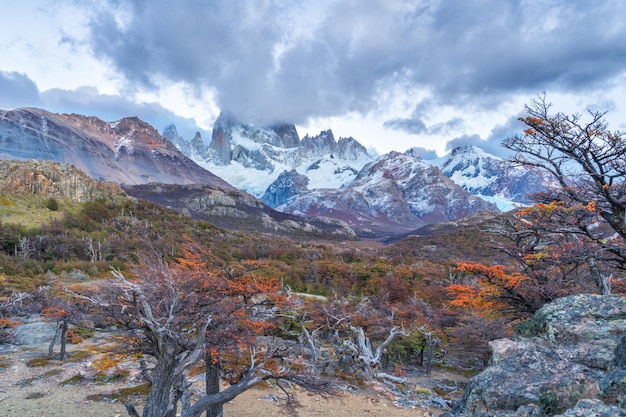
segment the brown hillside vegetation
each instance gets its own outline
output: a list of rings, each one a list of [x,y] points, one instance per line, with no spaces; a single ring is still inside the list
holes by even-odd
[[[490,341],[510,333],[513,326],[528,318],[549,301],[571,293],[621,291],[624,255],[621,223],[613,218],[622,203],[614,183],[596,189],[607,201],[583,201],[590,189],[569,187],[566,194],[538,196],[539,204],[502,215],[478,215],[456,222],[430,226],[385,246],[371,241],[321,239],[324,233],[297,234],[276,228],[270,234],[215,227],[208,212],[200,220],[144,200],[117,195],[91,194],[89,183],[79,194],[65,193],[62,179],[36,174],[28,187],[6,189],[0,198],[0,343],[10,346],[17,342],[16,329],[23,317],[38,315],[56,329],[46,353],[24,350],[3,360],[6,401],[16,413],[43,411],[22,406],[44,404],[43,398],[56,399],[56,385],[72,380],[79,392],[87,384],[118,380],[127,385],[148,381],[146,392],[132,400],[145,416],[175,416],[178,406],[182,417],[216,416],[230,407],[238,414],[275,412],[274,404],[249,399],[282,397],[287,410],[304,403],[303,413],[328,414],[327,405],[359,414],[362,406],[374,414],[394,403],[417,407],[438,406],[441,412],[462,392],[464,378],[447,376],[442,382],[441,371],[472,374],[488,365]],[[105,331],[107,342],[93,343],[83,355],[66,344],[78,343],[96,330]],[[528,120],[535,127],[525,135],[534,136],[546,121]],[[38,388],[20,397],[19,384]],[[365,397],[337,396],[342,391],[365,393]],[[33,372],[31,359],[40,364],[42,373]]]

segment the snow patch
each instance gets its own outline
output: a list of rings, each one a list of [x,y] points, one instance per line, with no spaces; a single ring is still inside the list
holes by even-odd
[[[127,153],[130,154],[134,153],[133,143],[132,139],[128,137],[124,136],[126,137],[119,138],[121,139],[114,143],[115,155],[116,160],[120,155],[122,148],[125,148]]]

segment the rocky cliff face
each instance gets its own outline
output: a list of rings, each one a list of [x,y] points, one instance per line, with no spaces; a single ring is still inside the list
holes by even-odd
[[[26,161],[0,160],[0,193],[31,193],[56,198],[62,198],[82,202],[109,196],[126,194],[117,183],[96,181],[70,164],[62,164],[46,161]]]
[[[232,115],[223,111],[219,116],[214,125],[212,139],[209,146],[215,153],[218,162],[224,164],[229,164],[232,160],[237,161],[239,155],[231,153],[234,147],[240,147],[239,153],[245,153],[250,154],[263,149],[270,149],[263,145],[280,148],[296,148],[300,146],[300,140],[295,126],[291,124],[278,124],[267,127],[256,127],[244,124],[240,122]]]
[[[626,298],[620,296],[576,295],[559,299],[545,306],[537,312],[533,318],[518,327],[518,337],[514,340],[504,339],[491,342],[493,352],[492,365],[471,380],[465,391],[464,398],[447,416],[467,417],[490,416],[617,416],[626,415],[626,381]]]
[[[276,207],[286,202],[292,197],[299,195],[307,191],[309,180],[306,176],[300,174],[294,170],[288,171],[290,172],[285,171],[279,175],[276,181],[270,185],[262,197],[261,200],[271,207]]]
[[[239,230],[256,231],[278,232],[296,235],[350,238],[355,236],[355,232],[348,224],[334,219],[324,218],[302,218],[278,212],[270,208],[257,199],[245,193],[239,192],[231,192],[207,185],[197,184],[190,185],[154,184],[124,186],[124,190],[131,196],[154,202],[176,210],[197,219],[206,220],[221,227],[232,228]]]

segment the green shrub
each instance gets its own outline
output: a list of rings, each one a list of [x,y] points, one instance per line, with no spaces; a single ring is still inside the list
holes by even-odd
[[[57,200],[53,198],[49,198],[45,203],[45,207],[49,209],[51,211],[58,211],[59,207],[59,204]]]
[[[15,206],[15,203],[4,195],[0,195],[0,205],[9,206]]]
[[[41,367],[50,365],[50,358],[47,356],[40,356],[42,357],[37,357],[26,361],[25,365],[28,367]]]

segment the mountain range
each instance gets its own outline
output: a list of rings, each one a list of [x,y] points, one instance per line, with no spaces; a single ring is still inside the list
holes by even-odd
[[[366,233],[406,232],[431,223],[451,220],[481,211],[508,211],[516,206],[531,203],[530,195],[554,186],[548,177],[535,168],[527,166],[515,166],[474,146],[458,147],[442,158],[431,160],[423,160],[414,148],[403,153],[393,152],[380,156],[373,154],[352,137],[335,139],[331,130],[321,131],[318,136],[299,138],[295,125],[284,124],[262,127],[248,125],[223,112],[215,123],[211,140],[207,146],[198,133],[192,141],[186,141],[177,134],[174,126],[168,126],[164,133],[181,151],[199,164],[232,184],[258,197],[268,205],[278,211],[305,216],[321,216],[340,219]]]
[[[210,220],[229,218],[267,229],[311,230],[321,234],[376,236],[405,233],[431,223],[452,220],[482,211],[507,211],[515,205],[529,203],[529,195],[552,186],[549,179],[532,167],[514,166],[475,147],[457,148],[443,158],[429,161],[422,159],[414,149],[376,156],[352,137],[335,139],[331,130],[322,131],[319,135],[300,138],[294,125],[286,124],[259,127],[246,124],[223,112],[216,121],[209,144],[198,134],[190,140],[182,139],[174,125],[167,126],[161,135],[155,128],[133,116],[114,122],[105,122],[97,118],[73,114],[54,114],[41,109],[23,108],[12,110],[0,110],[0,159],[47,160],[72,164],[93,178],[121,184],[127,193],[164,204],[197,217]]]

